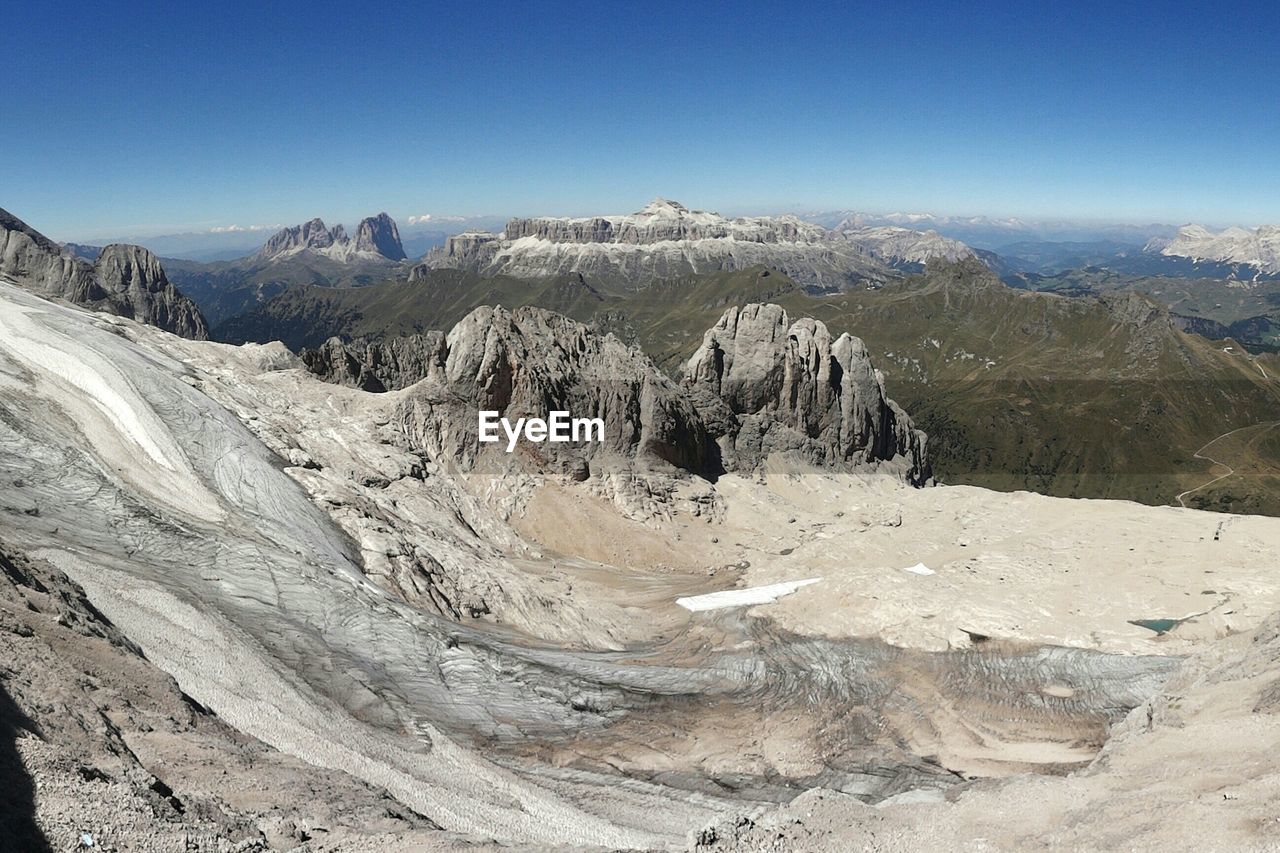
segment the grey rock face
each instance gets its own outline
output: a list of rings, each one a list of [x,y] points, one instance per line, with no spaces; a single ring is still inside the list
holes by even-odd
[[[432,331],[422,335],[401,336],[384,341],[357,340],[347,344],[334,336],[317,349],[301,351],[300,356],[309,371],[327,381],[373,392],[383,392],[405,388],[430,375],[439,373],[443,368],[447,354],[444,333]]]
[[[430,270],[438,268],[470,270],[487,268],[502,245],[503,236],[488,232],[468,231],[447,238],[444,246],[432,253],[429,261],[415,265],[410,272],[409,282],[422,280]]]
[[[284,228],[274,234],[264,246],[260,253],[265,256],[275,256],[301,249],[324,249],[332,246],[345,233],[340,233],[341,225],[330,230],[321,219],[317,217],[303,224]]]
[[[355,240],[355,251],[360,252],[374,252],[394,261],[404,260],[407,256],[403,248],[396,223],[389,215],[384,212],[374,217],[365,218],[359,224]]]
[[[261,261],[270,261],[288,257],[304,252],[313,252],[340,261],[381,258],[397,262],[406,258],[395,221],[386,213],[361,220],[354,239],[349,236],[341,224],[328,228],[320,217],[302,224],[282,229],[273,236],[254,257]]]
[[[909,417],[888,397],[861,341],[846,334],[833,339],[823,324],[807,318],[793,322],[776,304],[730,309],[706,335],[681,385],[671,382],[641,352],[563,316],[541,309],[477,308],[449,332],[345,343],[335,338],[301,357],[311,371],[327,380],[372,391],[412,388],[402,410],[403,427],[429,456],[456,460],[467,470],[489,461],[533,471],[568,474],[580,479],[637,460],[645,470],[666,466],[710,478],[723,471],[752,472],[773,453],[789,453],[812,465],[833,468],[884,468],[919,486],[931,479],[923,433],[913,427]],[[606,425],[603,444],[522,444],[513,458],[497,446],[479,443],[476,414],[479,409],[495,410],[511,420],[563,410],[577,417],[600,417]]]
[[[865,247],[838,234],[792,216],[727,218],[715,213],[694,210],[660,198],[632,215],[572,219],[560,218],[510,219],[503,233],[471,232],[450,238],[443,247],[427,254],[423,268],[456,268],[488,275],[509,275],[526,278],[575,273],[602,280],[618,280],[637,283],[698,273],[742,269],[761,264],[780,270],[805,285],[834,289],[881,283],[893,274],[886,265]]]
[[[427,372],[427,381],[414,388],[403,409],[404,426],[430,455],[459,460],[464,466],[474,466],[483,455],[505,467],[512,459],[533,470],[563,473],[581,479],[599,465],[633,460],[660,467],[667,465],[700,474],[715,474],[714,448],[691,400],[637,349],[625,345],[612,335],[599,336],[582,324],[543,309],[525,307],[513,311],[487,306],[475,310],[451,329],[444,343],[447,355]],[[603,442],[520,444],[516,454],[508,455],[500,445],[479,443],[477,417],[478,409],[495,410],[512,421],[524,416],[545,417],[551,411],[567,411],[577,418],[601,418],[604,423]]]
[[[872,367],[864,342],[845,333],[834,339],[822,322],[807,317],[793,322],[778,305],[751,305],[729,309],[705,335],[703,343],[687,364],[685,381],[724,453],[726,467],[751,470],[772,453],[797,452],[816,464],[839,467],[888,463],[900,469],[908,482],[919,485],[931,479],[924,433],[914,428],[908,415],[886,396],[882,375]]]
[[[94,266],[98,279],[118,303],[121,299],[131,310],[118,312],[185,337],[200,340],[207,339],[208,331],[204,319],[193,301],[181,294],[169,281],[158,258],[147,249],[135,245],[113,244],[103,249]]]
[[[93,265],[75,256],[7,212],[0,209],[0,275],[46,298],[61,298],[82,306],[138,320],[185,337],[202,340],[209,336],[206,323],[195,303],[183,295],[169,282],[159,261],[150,251],[138,246],[115,244],[103,248]]]
[[[8,212],[0,208],[0,272],[25,288],[42,296],[55,298],[61,297],[78,304],[104,299],[107,294],[94,279],[92,267],[67,252],[63,248]]]

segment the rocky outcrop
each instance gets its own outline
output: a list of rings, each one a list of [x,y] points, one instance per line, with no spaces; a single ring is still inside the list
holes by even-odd
[[[428,278],[433,269],[479,270],[488,268],[503,244],[503,235],[488,232],[468,231],[447,238],[443,246],[429,254],[428,261],[414,265],[409,274],[409,282],[421,281]]]
[[[147,249],[135,245],[113,244],[103,248],[94,266],[98,279],[117,302],[121,302],[131,310],[118,313],[162,328],[184,337],[203,340],[208,338],[208,330],[204,319],[193,301],[183,295],[170,283],[158,258]]]
[[[263,257],[275,257],[307,249],[316,250],[325,250],[346,239],[345,231],[340,224],[331,229],[318,217],[303,224],[284,228],[274,234],[260,250],[259,255]]]
[[[669,486],[664,477],[673,468],[712,477],[720,470],[714,447],[690,398],[637,349],[561,315],[529,306],[512,311],[487,306],[475,309],[449,332],[441,349],[433,352],[423,380],[409,390],[400,414],[406,432],[430,457],[453,460],[466,469],[482,466],[562,474],[577,480],[623,468],[643,476],[654,475],[644,488],[651,491]],[[546,417],[552,411],[567,411],[575,418],[599,418],[605,424],[601,441],[561,443],[519,443],[514,454],[505,453],[505,442],[483,445],[479,440],[477,410],[494,410],[514,423],[519,417]],[[399,344],[385,344],[367,362],[386,361]]]
[[[318,348],[304,350],[299,354],[309,371],[327,381],[372,392],[383,392],[405,388],[432,374],[438,374],[444,365],[447,352],[444,335],[437,330],[421,335],[400,336],[383,341],[358,340],[347,343],[336,337],[331,338]]]
[[[45,298],[62,299],[92,309],[135,319],[185,337],[203,340],[209,336],[206,323],[195,303],[180,293],[169,281],[158,259],[150,251],[138,246],[115,244],[105,247],[91,265],[5,211],[0,210],[0,275]]]
[[[384,212],[374,217],[365,218],[359,223],[355,239],[355,252],[375,253],[394,261],[404,260],[407,256],[403,248],[396,222]]]
[[[834,339],[823,323],[806,317],[792,322],[784,309],[776,305],[751,305],[729,309],[705,335],[702,345],[687,364],[685,381],[721,448],[727,468],[753,469],[773,453],[796,453],[814,463],[834,467],[888,464],[900,470],[908,482],[919,485],[931,479],[924,436],[900,407],[886,396],[883,377],[872,365],[863,341],[844,333]]]
[[[450,238],[443,247],[427,254],[422,269],[454,268],[490,275],[507,275],[529,278],[575,273],[599,280],[644,284],[655,280],[693,274],[742,269],[761,264],[780,271],[809,287],[840,289],[860,285],[878,285],[893,273],[863,246],[836,233],[792,216],[727,218],[712,212],[691,210],[675,202],[658,199],[632,215],[579,218],[516,218],[509,221],[503,233],[471,232]]]
[[[29,290],[47,298],[64,298],[79,305],[106,298],[107,294],[94,279],[92,267],[5,210],[0,209],[0,274]]]
[[[354,238],[350,237],[341,223],[330,228],[319,217],[302,224],[284,228],[274,234],[252,258],[260,262],[274,262],[305,253],[320,255],[341,262],[378,260],[396,262],[406,259],[397,226],[386,212],[361,220]]]
[[[301,356],[308,369],[327,380],[372,391],[409,389],[402,411],[403,428],[430,457],[454,460],[468,471],[486,463],[584,478],[639,462],[648,492],[669,490],[670,483],[653,475],[665,466],[712,479],[724,471],[752,472],[773,454],[785,454],[802,463],[833,469],[884,469],[918,486],[931,479],[924,434],[914,428],[907,414],[886,396],[882,376],[873,368],[863,342],[846,334],[833,338],[822,323],[808,318],[792,322],[778,305],[752,305],[728,311],[706,335],[681,384],[672,383],[641,351],[559,314],[536,308],[479,307],[448,332],[345,343],[335,338]],[[502,447],[478,442],[477,411],[494,410],[511,420],[565,410],[575,417],[603,419],[605,431],[603,443],[521,444],[513,457]]]

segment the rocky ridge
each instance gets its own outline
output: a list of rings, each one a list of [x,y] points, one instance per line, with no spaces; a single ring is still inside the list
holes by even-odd
[[[1189,258],[1194,261],[1211,261],[1251,266],[1266,274],[1280,273],[1280,225],[1264,225],[1252,230],[1239,227],[1231,227],[1215,233],[1201,225],[1182,226],[1171,240],[1155,239],[1146,244],[1145,251],[1169,256]]]
[[[257,261],[275,262],[306,252],[321,255],[340,262],[349,262],[359,260],[379,260],[397,262],[406,259],[396,222],[384,212],[360,221],[353,239],[341,224],[329,227],[318,217],[302,224],[284,228],[274,234],[252,258]]]
[[[681,385],[669,380],[637,349],[556,313],[536,308],[477,308],[444,336],[440,332],[347,344],[335,338],[301,356],[309,369],[327,380],[373,391],[407,389],[402,411],[405,429],[430,456],[456,459],[466,468],[475,468],[486,449],[477,441],[476,409],[492,409],[511,419],[564,409],[577,417],[601,417],[606,424],[603,443],[522,445],[520,458],[527,469],[558,472],[579,480],[640,461],[647,472],[667,466],[710,479],[725,471],[751,472],[775,454],[789,455],[811,465],[841,469],[887,468],[914,486],[930,481],[925,437],[890,398],[861,341],[846,334],[833,339],[823,323],[805,318],[794,322],[776,305],[750,305],[727,310],[690,361]],[[488,458],[506,463],[508,456],[496,447]],[[643,486],[650,495],[656,491],[652,477]]]
[[[188,338],[202,340],[208,337],[207,325],[198,307],[169,281],[157,257],[148,250],[136,245],[114,244],[103,248],[93,263],[89,263],[43,235],[6,211],[0,209],[0,274],[42,297],[63,299],[88,308],[138,320]]]
[[[878,285],[894,275],[890,267],[903,262],[922,263],[932,257],[967,257],[964,245],[934,235],[920,235],[901,229],[858,229],[845,234],[790,216],[728,218],[715,213],[689,209],[676,202],[658,198],[633,215],[578,218],[512,218],[501,234],[470,231],[450,238],[443,247],[428,254],[423,263],[411,273],[410,281],[423,277],[428,269],[456,268],[488,275],[508,275],[527,278],[576,272],[596,279],[643,283],[650,280],[763,265],[780,270],[806,286],[829,290]]]
[[[890,226],[877,227],[860,225],[855,221],[847,220],[837,225],[834,230],[854,242],[866,247],[879,257],[896,266],[912,265],[923,266],[931,260],[939,259],[955,262],[976,256],[974,250],[958,240],[944,237],[934,230],[918,230],[904,227]]]

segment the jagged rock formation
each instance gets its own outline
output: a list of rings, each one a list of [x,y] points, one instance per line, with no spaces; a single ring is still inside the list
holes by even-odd
[[[384,211],[376,216],[363,219],[358,225],[355,241],[355,252],[375,253],[394,261],[404,260],[407,256],[403,248],[396,222]]]
[[[330,228],[319,217],[302,224],[284,228],[274,234],[252,258],[256,262],[277,262],[305,253],[320,255],[341,262],[380,260],[398,262],[406,258],[397,227],[393,219],[385,212],[363,219],[358,225],[355,238],[350,238],[341,223]]]
[[[274,234],[259,252],[260,256],[273,258],[304,250],[328,250],[337,243],[345,242],[347,238],[343,226],[339,224],[331,229],[318,217],[303,224],[284,228]]]
[[[805,318],[792,322],[785,310],[775,305],[751,305],[729,309],[705,335],[703,343],[687,364],[685,380],[725,454],[728,467],[751,470],[772,453],[797,452],[816,463],[832,466],[893,460],[912,484],[922,484],[931,477],[923,432],[915,429],[906,413],[886,395],[883,376],[872,366],[864,342],[845,333],[834,339],[821,321]]]
[[[437,330],[421,335],[398,336],[382,341],[360,339],[346,343],[334,336],[316,349],[304,350],[299,354],[309,371],[327,381],[375,392],[403,389],[444,368],[447,351],[444,334]]]
[[[139,320],[188,338],[203,339],[209,337],[206,323],[195,303],[180,293],[169,281],[159,261],[150,251],[138,246],[115,244],[105,247],[91,265],[5,211],[0,209],[0,274],[45,298],[61,298],[89,308]]]
[[[1252,230],[1239,227],[1232,227],[1216,233],[1200,225],[1182,226],[1171,240],[1157,239],[1148,242],[1144,250],[1168,256],[1189,258],[1193,261],[1209,261],[1250,266],[1265,274],[1280,274],[1280,225],[1264,225]]]
[[[604,445],[542,445],[533,461],[537,470],[557,470],[585,478],[599,453],[624,459],[661,460],[693,474],[713,476],[720,471],[753,471],[773,453],[792,453],[812,464],[827,467],[889,467],[917,486],[930,478],[924,435],[885,393],[883,377],[873,368],[863,342],[846,334],[834,339],[821,322],[803,318],[793,323],[777,305],[750,305],[726,311],[689,363],[683,388],[672,383],[639,351],[558,314],[540,309],[478,308],[444,336],[438,333],[344,343],[336,338],[301,357],[311,371],[330,381],[374,391],[401,389],[428,379],[412,391],[406,427],[429,452],[473,466],[483,449],[476,441],[475,410],[493,408],[512,418],[561,410],[606,421]]]
[[[647,498],[669,493],[675,469],[711,477],[719,471],[715,450],[690,399],[641,352],[610,335],[601,336],[571,319],[542,309],[522,308],[513,311],[485,306],[472,311],[443,338],[425,337],[415,347],[428,367],[424,380],[408,391],[399,416],[407,436],[430,457],[454,460],[464,468],[492,467],[562,475],[579,481],[594,476],[611,485],[609,495],[634,514],[648,512]],[[521,441],[515,454],[506,453],[505,443],[479,443],[477,410],[496,410],[513,422],[520,417],[545,417],[552,411],[568,411],[576,418],[600,418],[604,423],[603,441],[531,444]],[[372,360],[384,364],[413,344],[392,344]]]
[[[826,289],[841,289],[857,285],[879,285],[893,274],[869,249],[826,229],[792,216],[727,218],[715,213],[691,210],[675,202],[658,199],[632,215],[579,218],[510,219],[503,234],[470,232],[450,238],[444,247],[429,253],[421,268],[457,268],[489,275],[503,274],[527,278],[579,272],[589,278],[639,283],[691,274],[765,265],[786,273],[805,285]]]

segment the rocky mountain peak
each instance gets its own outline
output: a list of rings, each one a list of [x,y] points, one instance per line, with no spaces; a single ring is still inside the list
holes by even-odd
[[[267,242],[259,254],[266,256],[273,257],[306,249],[324,249],[332,246],[335,242],[335,235],[325,224],[321,218],[316,217],[300,225],[283,228],[274,234]]]
[[[274,261],[304,252],[310,252],[343,262],[355,259],[384,259],[397,262],[406,258],[395,222],[385,212],[360,221],[354,240],[346,231],[344,225],[338,224],[330,228],[318,217],[300,225],[283,228],[271,237],[255,257],[264,261]]]
[[[114,290],[121,291],[135,290],[152,293],[158,292],[169,286],[169,282],[158,257],[144,247],[126,244],[112,244],[103,248],[94,264],[99,276],[115,285]]]
[[[845,333],[833,338],[823,322],[808,317],[792,321],[785,310],[771,303],[729,308],[704,336],[703,343],[687,364],[684,378],[730,465],[751,470],[773,453],[795,453],[823,466],[891,464],[911,483],[920,484],[930,479],[924,433],[916,429],[907,414],[886,395],[883,377],[873,366],[863,341]]]
[[[728,310],[706,336],[680,384],[667,377],[641,351],[560,314],[538,308],[478,307],[447,332],[345,343],[335,338],[301,356],[311,371],[328,380],[373,391],[407,389],[402,414],[403,429],[434,456],[456,460],[466,469],[485,464],[563,473],[578,478],[604,475],[616,501],[631,511],[670,491],[672,468],[711,478],[724,471],[752,472],[774,453],[820,467],[884,470],[918,486],[931,478],[924,436],[887,394],[861,340],[845,334],[833,338],[823,323],[806,318],[793,321],[778,305],[750,305]],[[542,445],[514,456],[477,442],[476,409],[495,410],[512,419],[559,410],[605,420],[604,442],[586,445]],[[625,477],[601,473],[626,469]]]
[[[660,197],[657,197],[646,205],[637,215],[678,215],[682,213],[688,213],[689,209],[680,203]]]
[[[357,230],[355,248],[356,252],[374,252],[394,261],[404,260],[407,256],[403,248],[396,223],[387,213],[383,212],[376,216],[362,219]]]

